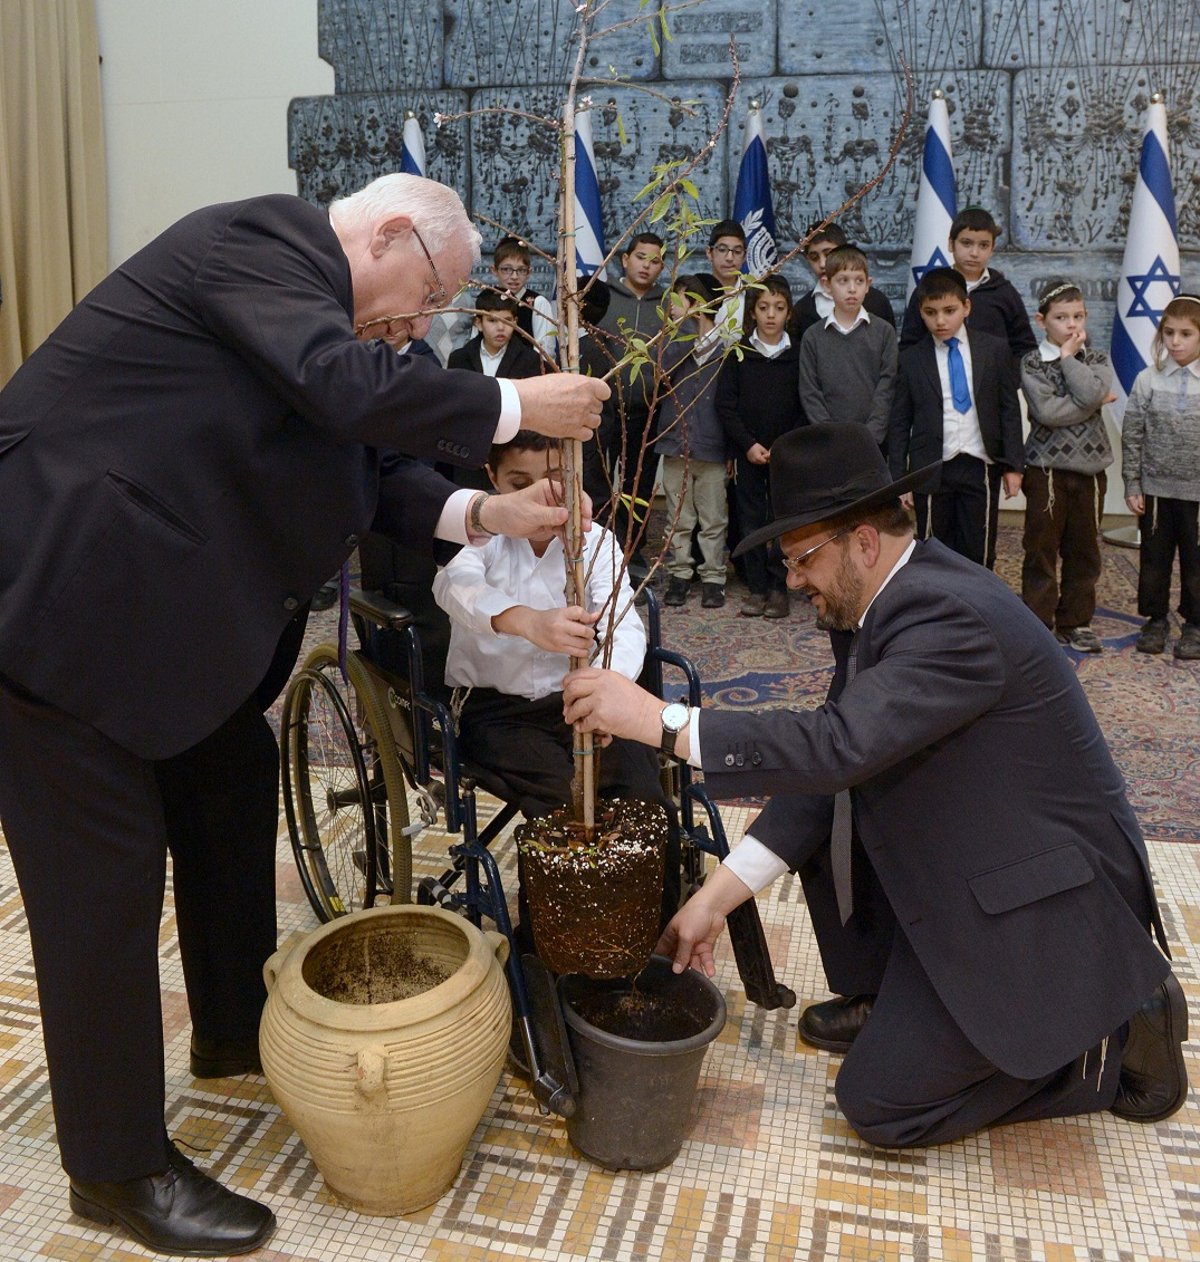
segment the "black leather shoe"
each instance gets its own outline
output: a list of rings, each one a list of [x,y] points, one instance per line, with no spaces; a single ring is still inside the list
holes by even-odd
[[[1130,1020],[1128,1036],[1123,1050],[1117,1096],[1110,1110],[1116,1115],[1129,1120],[1145,1123],[1160,1121],[1174,1114],[1184,1103],[1189,1088],[1182,1046],[1188,1035],[1188,1016],[1185,996],[1173,974],[1169,974],[1152,996]]]
[[[211,1079],[237,1076],[250,1073],[262,1075],[263,1071],[256,1039],[246,1043],[228,1043],[199,1039],[193,1034],[190,1047],[190,1068],[193,1077],[200,1079]]]
[[[807,1007],[800,1016],[797,1029],[803,1042],[820,1049],[843,1054],[848,1051],[870,1014],[875,998],[874,994],[839,997]]]
[[[167,1169],[162,1173],[121,1182],[88,1182],[72,1179],[70,1185],[70,1207],[75,1214],[101,1225],[118,1224],[138,1241],[155,1252],[179,1256],[220,1257],[245,1253],[260,1247],[272,1234],[277,1222],[269,1208],[226,1189],[198,1169],[171,1144]]]

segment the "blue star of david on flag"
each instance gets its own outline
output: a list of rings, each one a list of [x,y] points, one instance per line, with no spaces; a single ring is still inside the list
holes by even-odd
[[[1167,304],[1181,291],[1181,274],[1171,273],[1168,266],[1160,256],[1156,256],[1148,271],[1141,275],[1130,275],[1126,277],[1133,292],[1133,300],[1125,314],[1126,318],[1140,316],[1150,318],[1157,325]],[[1157,308],[1150,305],[1148,290],[1154,284],[1166,284],[1168,292],[1159,296],[1163,298],[1162,306]]]
[[[925,265],[911,267],[914,285],[919,282],[928,271],[938,268],[953,266],[951,262],[939,249],[935,249],[929,260]]]
[[[1147,108],[1137,175],[1130,211],[1126,244],[1117,291],[1111,346],[1117,398],[1111,412],[1119,425],[1127,397],[1138,374],[1153,360],[1152,342],[1164,308],[1181,289],[1177,220],[1171,177],[1165,104],[1156,97]]]

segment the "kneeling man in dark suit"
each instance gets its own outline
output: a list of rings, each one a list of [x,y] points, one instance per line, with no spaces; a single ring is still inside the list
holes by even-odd
[[[928,468],[893,482],[872,438],[860,427],[832,424],[794,430],[772,448],[772,523],[743,540],[741,550],[780,538],[791,587],[808,595],[832,640],[837,666],[827,703],[814,711],[735,712],[670,706],[605,671],[577,670],[565,682],[566,718],[589,730],[642,740],[702,768],[712,796],[773,795],[749,834],[669,924],[658,950],[713,975],[712,950],[728,912],[788,869],[799,872],[831,989],[848,998],[814,1006],[801,1017],[802,1035],[847,1054],[835,1086],[840,1108],[863,1139],[888,1148],[940,1144],[999,1123],[1109,1110],[1146,1123],[1174,1114],[1188,1093],[1181,1045],[1188,1033],[1185,998],[1150,930],[1166,950],[1143,838],[1091,708],[1055,641],[999,578],[933,540],[918,542],[900,497]]]

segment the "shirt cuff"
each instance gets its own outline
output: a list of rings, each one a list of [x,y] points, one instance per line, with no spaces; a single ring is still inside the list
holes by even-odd
[[[501,394],[501,409],[493,440],[494,444],[509,443],[519,430],[522,416],[522,410],[518,390],[511,379],[503,378],[496,378]]]
[[[697,769],[702,769],[702,764],[699,740],[699,733],[700,709],[692,707],[690,711],[690,719],[688,729],[688,742],[689,746],[687,760],[688,765]]]
[[[747,833],[722,864],[726,867],[756,894],[788,871],[788,865],[776,854]]]
[[[471,502],[480,491],[468,488],[463,488],[452,493],[445,503],[434,532],[434,538],[447,542],[465,545],[469,542],[467,527],[467,515]]]

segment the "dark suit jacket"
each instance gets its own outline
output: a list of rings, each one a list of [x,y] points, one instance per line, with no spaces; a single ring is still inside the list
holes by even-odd
[[[886,450],[890,468],[894,478],[943,459],[943,399],[933,338],[927,334],[922,340],[900,352],[896,390]],[[1007,344],[996,337],[966,329],[972,361],[972,395],[986,452],[1003,470],[1023,471],[1024,463],[1022,426],[1014,363]],[[936,492],[941,481],[938,471],[915,489],[921,492]]]
[[[1168,971],[1147,930],[1158,919],[1142,835],[1091,708],[1061,647],[1000,579],[933,540],[921,543],[872,604],[857,639],[857,675],[835,698],[816,711],[704,712],[700,724],[705,784],[714,798],[775,793],[752,833],[794,867],[829,837],[833,794],[851,785],[855,826],[896,918],[946,1008],[970,1041],[1000,1070],[1023,1079],[1049,1074],[1118,1029]],[[849,637],[839,637],[840,669]]]
[[[543,363],[540,355],[519,334],[515,334],[508,344],[495,376],[507,379],[519,379],[537,376],[543,372]],[[477,334],[465,345],[451,352],[446,365],[450,369],[463,369],[483,374],[483,367],[481,354],[482,336]]]
[[[472,373],[448,374],[427,357],[395,354],[389,346],[354,339],[349,265],[325,213],[296,197],[272,196],[206,208],[184,218],[115,271],[74,309],[0,396],[0,672],[144,758],[170,757],[214,730],[261,683],[288,621],[348,556],[366,529],[430,532],[448,492],[433,471],[409,465],[380,493],[381,448],[470,465],[485,461],[500,409],[497,383]]]

